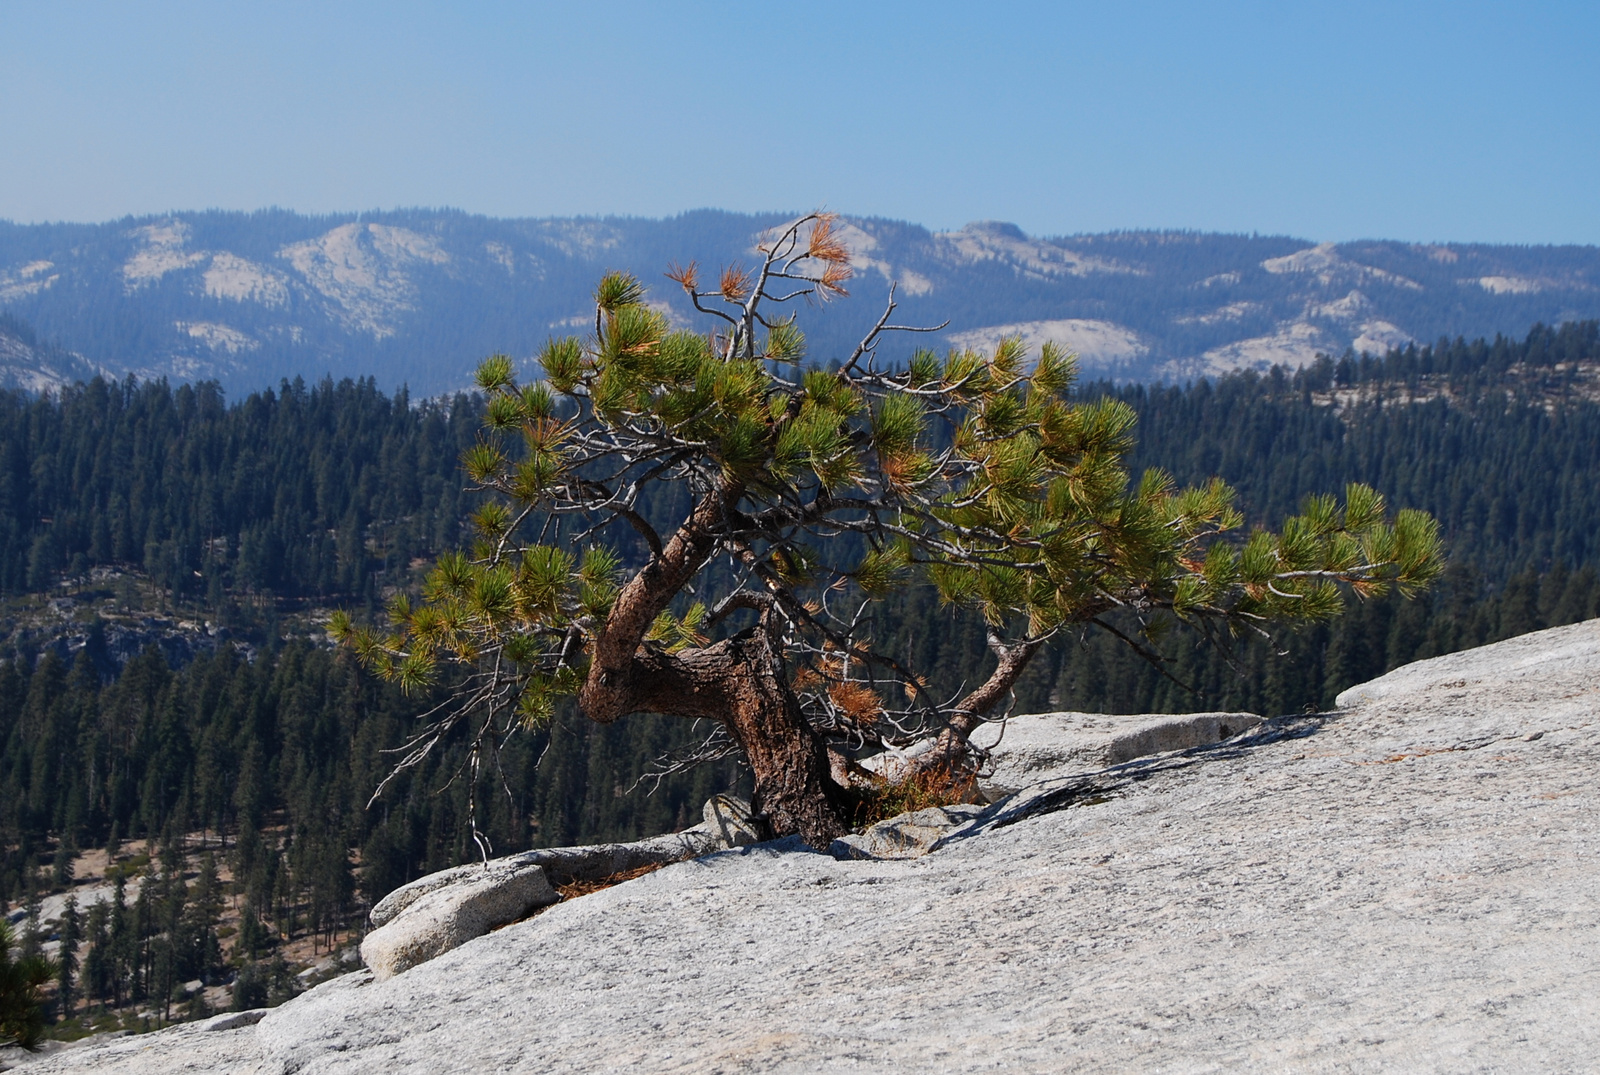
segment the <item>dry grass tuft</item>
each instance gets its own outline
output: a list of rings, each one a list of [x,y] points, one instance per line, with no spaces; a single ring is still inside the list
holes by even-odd
[[[855,826],[860,829],[901,814],[933,807],[973,801],[976,793],[976,774],[965,767],[953,766],[917,772],[898,782],[881,781],[859,798],[854,819]]]

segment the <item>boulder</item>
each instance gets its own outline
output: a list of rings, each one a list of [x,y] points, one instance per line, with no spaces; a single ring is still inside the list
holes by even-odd
[[[861,833],[848,835],[835,841],[830,850],[834,857],[844,859],[898,859],[917,858],[933,850],[944,839],[960,828],[992,811],[993,807],[971,804],[955,804],[910,812],[876,823]]]
[[[259,1023],[268,1010],[265,1007],[243,1011],[227,1012],[203,1020],[199,1025],[202,1030],[208,1032],[224,1032],[252,1026]]]
[[[928,853],[959,829],[995,814],[998,807],[1024,788],[1054,794],[1057,789],[1047,786],[1068,777],[1096,772],[1154,755],[1215,745],[1262,723],[1260,715],[1238,712],[1122,716],[1065,712],[1014,716],[1000,726],[994,743],[977,742],[990,751],[991,775],[979,786],[982,797],[997,808],[965,804],[927,809],[891,818],[835,841],[829,850],[836,858],[861,859],[917,858]],[[891,781],[935,741],[928,739],[863,760],[862,767]]]
[[[727,848],[746,846],[761,842],[764,836],[761,825],[754,816],[751,806],[747,801],[728,795],[718,795],[707,801],[703,809],[703,824],[699,828],[710,832]]]
[[[684,831],[632,842],[536,850],[434,873],[395,890],[378,903],[369,915],[374,928],[361,945],[361,958],[380,980],[422,963],[558,899],[550,882],[598,881],[643,867],[663,865],[730,848],[757,843],[762,835],[749,803],[732,796],[718,795],[704,804],[704,824]]]
[[[559,884],[574,880],[597,881],[647,866],[662,866],[727,848],[720,835],[702,824],[689,829],[633,842],[546,849],[528,852],[517,859],[540,864]]]
[[[433,889],[420,897],[366,936],[361,945],[361,956],[378,981],[386,979],[527,915],[533,909],[556,902],[558,897],[540,866],[512,870],[478,867],[480,877]]]
[[[531,868],[541,868],[554,883],[563,884],[576,880],[596,881],[645,866],[667,864],[739,845],[724,838],[722,830],[709,822],[683,831],[632,842],[539,849],[437,872],[398,888],[376,904],[368,916],[373,926],[383,926],[421,898],[436,891],[464,883],[478,883],[486,873],[509,876]],[[723,807],[730,833],[737,829],[738,810],[732,805]],[[730,797],[720,796],[711,802],[740,803]],[[709,818],[712,806],[709,802],[705,808]],[[742,809],[748,818],[749,806],[745,804]]]
[[[983,788],[991,799],[1037,782],[1100,770],[1152,755],[1209,746],[1228,739],[1261,723],[1263,718],[1253,713],[1221,712],[1169,715],[1114,715],[1056,712],[1011,717],[999,730],[993,746],[980,736],[975,741],[991,750],[992,773]]]

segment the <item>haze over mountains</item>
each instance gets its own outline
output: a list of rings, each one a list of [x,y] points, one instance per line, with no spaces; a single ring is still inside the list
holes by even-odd
[[[660,276],[669,262],[695,259],[708,268],[753,260],[759,236],[785,217],[697,211],[669,219],[492,219],[441,209],[310,217],[277,210],[252,213],[196,212],[95,224],[0,225],[0,346],[0,383],[40,390],[94,373],[219,381],[233,394],[276,384],[280,378],[375,377],[381,386],[432,395],[463,386],[479,358],[498,350],[526,360],[552,335],[583,331],[590,319],[589,292],[601,271],[619,267],[637,272],[676,322],[704,328],[675,285]],[[896,220],[846,218],[843,232],[857,271],[850,298],[827,312],[801,307],[814,358],[825,360],[850,346],[879,314],[891,280],[898,284],[900,323],[950,324],[935,344],[986,345],[1017,332],[1036,345],[1051,338],[1080,353],[1087,374],[1129,380],[1179,379],[1277,363],[1302,367],[1319,353],[1368,352],[1450,336],[1524,335],[1530,325],[1600,317],[1600,248],[1412,244],[1378,241],[1332,244],[1284,237],[1138,232],[1039,239],[1005,223],[983,222],[942,234]]]

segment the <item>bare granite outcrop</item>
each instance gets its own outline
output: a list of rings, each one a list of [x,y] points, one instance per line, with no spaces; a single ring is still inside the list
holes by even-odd
[[[460,883],[441,886],[410,902],[403,911],[366,936],[361,945],[361,959],[377,980],[389,978],[523,917],[536,908],[556,903],[559,897],[539,865],[511,871],[481,867]]]
[[[1207,746],[1230,738],[1263,722],[1259,715],[1240,712],[1218,712],[1183,714],[1110,715],[1069,712],[1018,715],[1005,722],[992,748],[992,772],[985,785],[991,796],[1006,794],[1048,779],[1103,769],[1150,755]],[[978,745],[989,747],[980,735]]]
[[[1580,1071],[1600,1061],[1600,619],[1409,666],[1344,694],[1339,712],[1270,719],[1223,742],[1040,779],[990,808],[956,820],[921,858],[840,860],[783,840],[701,856],[543,911],[381,982],[364,970],[332,980],[246,1026],[212,1031],[201,1024],[59,1052],[30,1065],[34,1072],[356,1072],[577,1071],[721,1072],[944,1071]]]

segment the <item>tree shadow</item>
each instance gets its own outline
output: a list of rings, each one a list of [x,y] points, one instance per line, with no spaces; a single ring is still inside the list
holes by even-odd
[[[1245,758],[1261,748],[1283,742],[1308,738],[1319,733],[1337,713],[1287,715],[1270,719],[1227,740],[1178,752],[1136,759],[1092,773],[1059,778],[1026,788],[997,803],[992,811],[943,840],[941,844],[1010,826],[1026,820],[1077,807],[1095,805],[1127,795],[1138,785],[1160,776],[1215,762]]]

